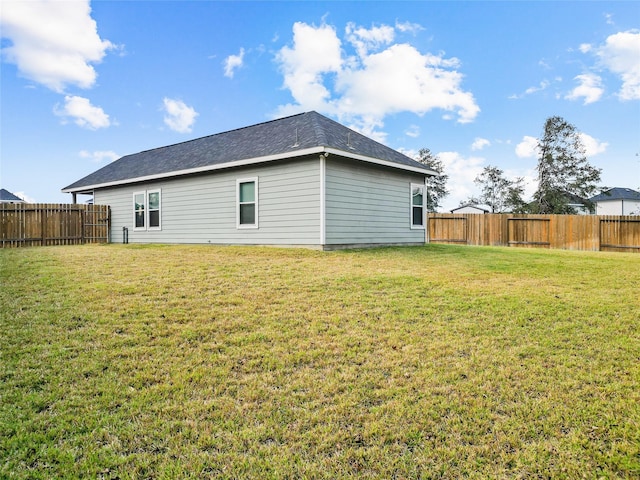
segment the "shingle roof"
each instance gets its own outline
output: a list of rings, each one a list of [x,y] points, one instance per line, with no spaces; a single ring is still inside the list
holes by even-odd
[[[308,112],[163,147],[125,156],[64,188],[62,192],[79,192],[99,187],[212,170],[234,166],[258,163],[325,152],[417,172],[427,175],[434,175],[433,171],[405,155],[352,130],[316,112]]]
[[[480,205],[473,203],[464,203],[466,204],[462,204],[455,208],[450,210],[451,213],[453,213],[457,210],[469,207],[473,208],[489,213],[491,212],[491,208],[489,206],[485,205]]]
[[[0,190],[0,201],[11,202],[24,202],[23,198],[18,197],[12,193],[3,188],[1,189]]]
[[[636,200],[640,201],[640,192],[634,190],[629,188],[623,188],[615,187],[617,188],[612,188],[595,196],[589,199],[593,202],[600,202],[610,200]]]

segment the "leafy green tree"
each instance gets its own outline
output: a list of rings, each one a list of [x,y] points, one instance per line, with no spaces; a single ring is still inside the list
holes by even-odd
[[[427,212],[436,212],[441,205],[442,199],[447,196],[449,192],[446,187],[448,179],[448,175],[444,174],[444,167],[441,160],[427,148],[424,148],[419,151],[418,157],[416,160],[439,174],[438,176],[434,176],[428,177],[426,182],[427,188]]]
[[[481,188],[481,193],[479,197],[473,199],[474,203],[485,204],[491,207],[492,213],[515,212],[523,211],[525,204],[521,196],[524,194],[524,180],[521,176],[513,180],[507,179],[504,175],[503,170],[492,166],[486,166],[481,174],[480,173],[473,182]]]
[[[554,116],[547,119],[545,123],[542,138],[538,139],[538,163],[537,167],[539,184],[534,196],[534,202],[531,206],[532,213],[553,214],[575,213],[574,209],[569,205],[576,197],[587,199],[594,194],[600,181],[601,171],[588,163],[580,134],[574,126],[559,116]]]

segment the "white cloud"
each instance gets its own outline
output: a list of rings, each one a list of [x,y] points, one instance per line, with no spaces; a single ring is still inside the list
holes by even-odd
[[[416,23],[412,23],[407,21],[403,22],[396,21],[395,27],[399,31],[405,33],[411,33],[415,34],[420,31],[424,30],[424,27]]]
[[[81,127],[93,130],[109,127],[112,123],[108,114],[105,113],[102,108],[98,107],[92,105],[89,99],[83,97],[66,95],[65,98],[65,104],[61,109],[58,104],[54,108],[55,114],[64,118],[71,117],[75,123]]]
[[[596,53],[600,60],[601,64],[613,73],[619,75],[622,81],[622,86],[618,94],[620,100],[640,100],[640,32],[636,30],[624,31],[608,37],[605,44],[596,49]]]
[[[444,173],[448,175],[447,187],[451,193],[444,199],[442,208],[441,210],[447,211],[458,206],[461,202],[466,201],[469,197],[474,196],[479,194],[479,188],[475,183],[475,179],[482,173],[484,168],[488,165],[487,159],[479,156],[472,156],[466,157],[457,152],[452,151],[448,152],[441,152],[437,154],[438,158],[442,161],[443,165]],[[532,197],[537,187],[537,173],[535,168],[517,169],[510,169],[506,168],[504,172],[505,177],[511,180],[515,180],[518,178],[523,178],[524,193],[523,197],[525,200]]]
[[[37,203],[36,199],[35,198],[28,195],[24,192],[20,191],[16,192],[13,192],[14,194],[15,195],[23,200],[27,203]]]
[[[62,93],[67,85],[73,85],[83,88],[93,87],[97,75],[92,65],[101,61],[108,50],[115,47],[111,42],[101,39],[98,34],[96,22],[91,18],[90,1],[81,1],[65,2],[52,0],[2,1],[2,13],[0,17],[2,36],[11,40],[12,44],[2,49],[2,56],[6,61],[16,64],[20,74],[57,92]]]
[[[604,92],[601,79],[599,76],[591,73],[587,73],[574,77],[580,84],[572,90],[565,98],[571,100],[577,100],[584,97],[584,105],[596,102],[601,98]]]
[[[355,23],[349,22],[346,27],[346,39],[353,45],[357,52],[359,57],[365,57],[369,50],[378,50],[379,48],[392,42],[394,38],[395,34],[394,28],[386,25],[382,25],[378,27],[373,27],[369,30],[362,27],[356,27]]]
[[[332,109],[328,108],[328,102],[331,95],[328,89],[324,86],[323,75],[340,72],[342,66],[341,43],[332,27],[325,25],[317,28],[297,21],[293,27],[293,48],[285,46],[275,55],[284,76],[284,85],[291,93],[297,104],[280,107],[281,113],[286,114],[291,110],[304,109],[327,111]]]
[[[552,68],[548,62],[546,60],[542,59],[538,61],[538,64],[539,66],[546,70],[551,70]]]
[[[385,134],[376,130],[384,126],[385,115],[406,111],[420,115],[436,109],[444,110],[446,115],[457,114],[458,123],[472,122],[480,111],[472,94],[461,89],[463,75],[457,71],[461,63],[455,58],[444,58],[444,54],[424,54],[407,43],[393,43],[395,28],[383,25],[367,29],[350,24],[346,28],[346,44],[339,39],[334,28],[327,25],[317,27],[299,22],[293,26],[293,45],[284,47],[278,52],[276,59],[284,76],[284,87],[290,91],[296,103],[279,106],[278,115],[285,115],[305,110],[316,110],[338,116],[344,122],[349,122],[362,133],[380,138]],[[351,46],[352,55],[346,50]]]
[[[224,74],[226,77],[233,78],[236,69],[243,67],[243,62],[245,51],[242,47],[238,55],[231,55],[225,59],[224,66]]]
[[[523,179],[524,192],[522,197],[525,201],[532,198],[538,186],[538,173],[535,167],[523,170],[505,169],[504,174],[506,178],[513,181],[519,178]]]
[[[397,150],[407,156],[415,160],[419,160],[419,150],[413,149],[409,149],[401,147],[397,149]]]
[[[456,206],[459,202],[466,199],[472,195],[476,188],[474,182],[475,178],[481,173],[484,167],[485,159],[481,157],[471,157],[465,158],[457,152],[441,152],[436,154],[443,164],[443,172],[449,176],[447,184],[450,193],[446,200],[448,205]]]
[[[531,87],[525,90],[525,94],[527,95],[535,93],[539,91],[543,91],[544,90],[550,85],[550,81],[544,80],[536,87]]]
[[[410,125],[410,126],[405,132],[406,135],[413,138],[416,138],[420,136],[420,127],[416,125]]]
[[[585,148],[585,153],[587,157],[590,157],[605,152],[608,146],[608,142],[601,142],[587,134],[580,132],[579,135],[582,143]]]
[[[491,142],[488,140],[483,138],[477,137],[472,144],[471,147],[472,150],[481,150],[486,147],[491,145]]]
[[[530,95],[535,93],[546,89],[550,86],[550,82],[547,80],[542,80],[538,86],[533,86],[528,88],[521,94],[513,94],[508,97],[511,99],[519,99],[523,98],[527,95]]]
[[[522,141],[517,145],[515,151],[516,155],[520,158],[529,158],[536,157],[537,153],[538,141],[535,137],[528,136],[524,136]]]
[[[605,142],[601,142],[587,134],[579,132],[580,139],[585,149],[585,153],[587,157],[593,156],[605,152],[609,144]],[[520,158],[533,158],[537,156],[538,141],[535,137],[529,136],[524,136],[522,141],[516,146],[515,153]]]
[[[165,123],[170,129],[180,133],[186,133],[191,132],[193,125],[198,114],[193,108],[188,106],[180,100],[165,98],[163,100],[165,113],[164,120]]]
[[[591,51],[592,50],[592,46],[591,44],[583,43],[585,44],[581,44],[579,47],[580,52],[585,53],[587,53]]]
[[[95,163],[101,163],[106,162],[108,163],[114,161],[121,156],[112,151],[95,151],[91,152],[83,150],[78,153],[81,158],[89,159]]]

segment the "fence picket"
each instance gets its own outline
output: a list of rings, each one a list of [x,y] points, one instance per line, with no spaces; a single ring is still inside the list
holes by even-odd
[[[18,203],[14,204],[0,204],[0,242],[2,247],[14,247],[43,245],[71,245],[87,243],[107,243],[109,239],[110,208],[106,205],[54,204],[35,204]]]
[[[640,217],[636,216],[557,215],[510,214],[449,214],[429,213],[427,221],[429,243],[450,243],[472,245],[485,245],[523,247],[535,247],[576,250],[640,252]]]

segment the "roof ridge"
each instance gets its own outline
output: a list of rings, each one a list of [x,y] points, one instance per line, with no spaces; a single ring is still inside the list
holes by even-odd
[[[211,171],[236,165],[245,165],[277,159],[301,156],[329,149],[340,156],[376,163],[379,159],[382,164],[421,173],[433,174],[428,168],[402,153],[315,111],[308,111],[181,142],[145,150],[124,156],[64,188],[63,191],[80,191],[85,187],[95,188],[102,185],[114,185],[120,182],[130,182],[153,178],[167,178],[175,174],[184,175],[188,173]]]

